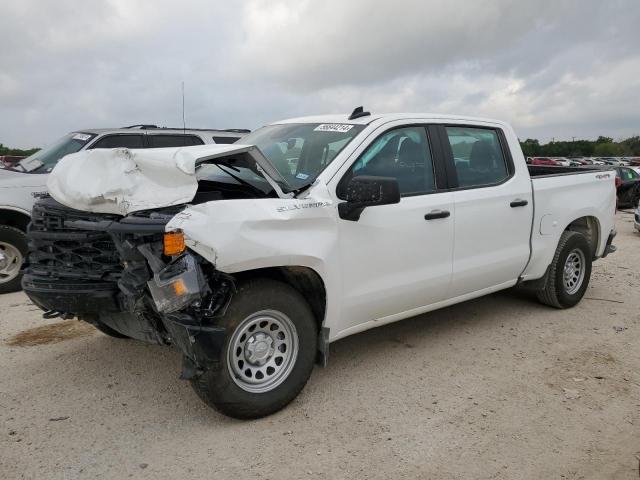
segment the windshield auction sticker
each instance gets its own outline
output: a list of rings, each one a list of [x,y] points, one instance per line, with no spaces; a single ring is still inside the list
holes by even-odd
[[[319,124],[313,131],[330,132],[347,132],[354,126],[349,124]]]
[[[91,139],[91,135],[79,133],[77,134],[75,134],[72,138],[76,140],[85,141],[87,141],[90,137]]]

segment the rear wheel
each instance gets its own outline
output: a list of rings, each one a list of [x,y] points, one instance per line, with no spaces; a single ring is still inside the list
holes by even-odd
[[[307,382],[312,370],[316,354],[317,326],[309,305],[298,291],[284,283],[269,279],[254,279],[240,286],[219,324],[227,329],[227,335],[224,347],[220,353],[219,368],[207,370],[201,375],[190,381],[200,399],[227,415],[236,418],[256,418],[265,416],[280,410],[295,398]]]
[[[17,291],[21,289],[21,270],[23,262],[28,250],[26,237],[25,233],[16,228],[8,226],[0,225],[0,293],[5,293]]]
[[[582,299],[589,283],[592,265],[591,250],[590,245],[585,236],[577,232],[565,231],[561,236],[551,265],[547,274],[545,288],[537,293],[538,299],[543,303],[558,308],[568,308],[574,306]]]

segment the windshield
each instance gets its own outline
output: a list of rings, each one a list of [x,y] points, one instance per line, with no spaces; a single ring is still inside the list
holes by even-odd
[[[263,127],[242,138],[239,143],[257,146],[262,153],[279,172],[293,190],[303,187],[312,183],[317,177],[355,136],[363,130],[364,125],[342,124],[316,124],[282,124]]]
[[[55,166],[61,158],[68,154],[77,152],[83,148],[96,134],[76,133],[70,133],[50,145],[22,160],[17,164],[16,169],[22,171],[32,173],[49,173]]]

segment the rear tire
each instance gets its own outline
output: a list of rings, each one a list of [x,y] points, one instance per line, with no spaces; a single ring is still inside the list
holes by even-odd
[[[21,290],[21,281],[22,275],[20,272],[24,260],[28,252],[28,247],[25,233],[14,227],[0,225],[0,294],[5,293],[13,292]]]
[[[547,273],[546,284],[544,289],[537,292],[537,298],[541,303],[560,309],[573,307],[582,299],[589,283],[592,266],[592,251],[589,243],[585,236],[579,232],[565,231],[561,236],[553,260]]]
[[[264,417],[282,409],[295,398],[305,385],[312,371],[316,355],[317,343],[317,325],[310,307],[300,293],[289,285],[272,279],[263,278],[250,280],[240,285],[219,325],[225,327],[227,331],[224,347],[219,354],[219,367],[207,370],[190,382],[197,394],[204,402],[230,417],[245,419]]]

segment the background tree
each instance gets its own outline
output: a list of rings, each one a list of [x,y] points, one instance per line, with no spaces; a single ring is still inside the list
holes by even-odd
[[[26,150],[5,147],[1,142],[0,145],[0,156],[8,155],[9,156],[28,156],[40,150],[39,148],[26,149]]]
[[[613,156],[624,156],[629,157],[640,156],[640,136],[633,136],[617,142],[611,137],[600,136],[595,140],[576,139],[571,141],[553,141],[546,144],[540,144],[538,140],[529,138],[520,143],[525,156],[560,157],[583,157],[600,156],[604,157]]]
[[[622,156],[622,148],[618,144],[612,143],[600,143],[595,146],[594,153],[597,156],[603,157],[616,156]]]
[[[538,140],[536,139],[527,138],[524,142],[520,142],[522,149],[526,156],[540,156],[541,147]]]

